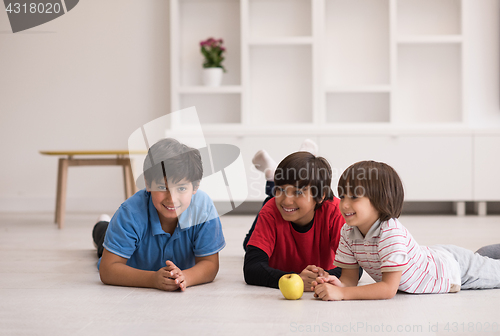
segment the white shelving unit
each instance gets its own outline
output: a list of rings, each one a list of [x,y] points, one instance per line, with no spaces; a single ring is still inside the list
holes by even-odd
[[[318,126],[322,128],[353,127],[358,123],[381,124],[391,127],[398,127],[402,124],[461,124],[466,120],[463,104],[463,47],[462,0],[175,0],[171,0],[172,98],[172,110],[178,110],[195,104],[200,113],[202,122],[214,130],[228,123],[246,133],[249,127],[260,127],[274,123]],[[224,39],[227,50],[225,65],[227,69],[222,87],[217,88],[200,87],[202,57],[197,43],[211,36]],[[182,121],[173,121],[174,126],[182,125]]]
[[[321,154],[328,158],[336,171],[342,171],[354,160],[366,159],[385,160],[401,171],[406,183],[408,200],[438,200],[459,202],[456,209],[464,209],[464,201],[491,199],[491,195],[483,192],[485,183],[478,189],[472,185],[479,178],[472,167],[476,165],[474,140],[477,135],[468,123],[468,114],[465,110],[464,61],[464,0],[171,0],[171,111],[195,105],[208,140],[230,142],[240,147],[247,167],[251,169],[251,158],[258,149],[266,148],[278,161],[295,148],[288,144],[299,144],[305,138],[311,138],[320,143]],[[203,61],[198,42],[209,37],[223,38],[227,51],[225,65],[227,69],[221,88],[201,87],[201,65]],[[439,162],[441,175],[430,178],[437,192],[430,192],[419,174],[431,174],[434,163]],[[182,130],[185,120],[172,120],[172,130]],[[263,195],[251,196],[249,200],[261,200]],[[252,183],[261,186],[262,182],[249,181],[250,191]]]

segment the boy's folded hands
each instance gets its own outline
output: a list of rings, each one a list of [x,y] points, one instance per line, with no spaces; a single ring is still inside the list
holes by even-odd
[[[324,277],[329,274],[321,268],[314,265],[308,265],[299,275],[302,279],[304,283],[304,291],[314,291],[312,283],[319,277]]]
[[[186,284],[184,275],[180,269],[171,261],[167,259],[166,266],[158,270],[155,275],[155,287],[161,290],[170,291],[174,291],[179,289],[183,292],[186,288]]]
[[[319,298],[323,300],[332,300],[336,301],[338,300],[342,300],[342,294],[338,287],[346,287],[337,277],[332,275],[327,276],[319,277],[314,281],[312,283],[311,291],[315,291],[314,297]]]
[[[336,276],[330,275],[329,274],[325,272],[326,273],[325,276],[318,276],[312,283],[313,288],[312,289],[314,292],[314,287],[320,284],[324,284],[326,283],[331,284],[338,287],[345,287],[345,286]]]

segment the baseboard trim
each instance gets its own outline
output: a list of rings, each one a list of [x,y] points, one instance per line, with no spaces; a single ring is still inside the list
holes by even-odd
[[[0,197],[0,212],[53,212],[55,211],[55,197],[18,197]],[[124,200],[122,197],[68,197],[66,202],[66,212],[93,212],[97,213],[115,211]]]
[[[124,200],[122,197],[99,197],[68,197],[67,201],[66,212],[101,213],[114,213]],[[38,212],[51,212],[55,211],[55,199],[52,197],[17,197],[0,197],[0,212],[27,212],[31,213]],[[454,202],[435,202],[412,201],[410,202],[404,202],[402,215],[452,215],[456,214],[453,205]],[[256,215],[262,206],[262,202],[258,201],[246,201],[227,214],[234,215]],[[487,215],[500,215],[500,202],[487,202]],[[466,202],[466,215],[476,215],[475,202]]]
[[[409,202],[404,202],[402,214],[405,215],[456,215],[456,211],[454,208],[454,202],[438,201],[407,201]],[[232,215],[248,215],[252,214],[255,215],[260,209],[262,205],[262,202],[251,201],[247,201],[231,212]],[[487,202],[487,215],[500,215],[500,202]],[[466,202],[466,215],[476,215],[476,210],[474,206],[475,202]]]

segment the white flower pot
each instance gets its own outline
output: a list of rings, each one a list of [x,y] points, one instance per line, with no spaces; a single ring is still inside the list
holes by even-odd
[[[217,87],[221,85],[222,80],[223,70],[222,68],[205,68],[204,67],[202,76],[203,84],[206,86],[213,87]]]

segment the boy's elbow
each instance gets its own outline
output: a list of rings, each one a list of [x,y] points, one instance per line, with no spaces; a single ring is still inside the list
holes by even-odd
[[[249,285],[256,285],[254,286],[261,285],[255,281],[251,278],[245,276],[244,279],[245,279],[245,283]]]
[[[399,287],[388,287],[385,292],[383,296],[383,299],[392,299],[397,294],[398,288]]]
[[[252,282],[251,279],[245,271],[244,274],[244,279],[246,284],[250,285],[254,285],[256,284]]]
[[[219,264],[218,259],[216,262],[212,262],[212,264],[209,268],[205,270],[205,283],[213,282],[215,279],[218,273],[219,269]]]
[[[257,280],[256,276],[255,278],[255,274],[249,267],[245,267],[244,265],[243,271],[245,283],[249,285],[257,285],[257,286],[261,285]]]
[[[251,281],[250,280],[248,269],[247,269],[246,265],[244,265],[243,270],[244,279],[246,284],[252,285]]]
[[[219,269],[219,264],[217,264],[219,263],[215,264],[211,275],[209,277],[208,282],[210,282],[214,281],[218,273]]]
[[[252,277],[251,279],[250,273],[247,266],[244,263],[243,271],[244,279],[246,284],[250,285],[254,285],[254,283],[252,281]]]
[[[401,281],[401,277],[402,271],[396,271],[390,272],[382,273],[382,281],[379,287],[380,292],[383,299],[392,299],[396,294],[399,288],[399,285]]]
[[[383,298],[387,300],[391,299],[396,295],[397,291],[396,292],[392,292],[392,291],[388,293],[387,294],[387,295]]]
[[[104,284],[109,285],[113,285],[112,281],[111,280],[111,275],[109,271],[106,266],[101,265],[101,266],[99,269],[99,273],[101,282]]]
[[[101,282],[104,284],[108,285],[110,284],[107,278],[106,273],[101,270],[99,272]]]

